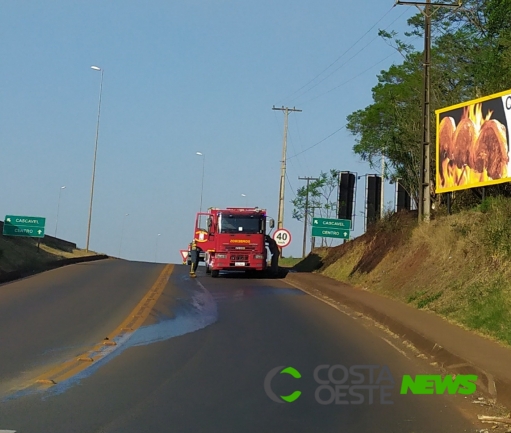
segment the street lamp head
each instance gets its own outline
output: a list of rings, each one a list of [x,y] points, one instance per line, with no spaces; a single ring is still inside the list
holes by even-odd
[[[204,156],[203,155],[201,152],[196,152],[196,155]]]
[[[91,69],[99,71],[101,71],[101,68],[97,66],[93,66],[95,65],[91,66]]]
[[[245,196],[247,195],[242,193],[241,196],[243,197],[247,197]]]
[[[66,189],[66,186],[61,186],[61,189]]]

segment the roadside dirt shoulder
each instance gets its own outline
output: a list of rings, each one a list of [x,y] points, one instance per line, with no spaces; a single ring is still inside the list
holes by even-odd
[[[286,282],[316,297],[334,300],[371,318],[412,344],[432,361],[436,362],[447,371],[457,374],[475,374],[479,377],[478,388],[490,398],[495,400],[507,407],[511,407],[511,372],[508,367],[511,363],[511,349],[474,333],[461,328],[430,312],[419,310],[396,300],[363,290],[318,274],[290,272],[285,278]]]

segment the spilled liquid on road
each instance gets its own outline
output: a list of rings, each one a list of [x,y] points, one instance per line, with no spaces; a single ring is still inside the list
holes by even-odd
[[[218,318],[217,305],[211,294],[199,283],[193,290],[188,289],[190,297],[180,303],[174,312],[174,317],[159,316],[157,323],[141,327],[133,332],[127,332],[114,339],[116,345],[102,347],[102,358],[95,362],[89,367],[72,377],[47,389],[26,388],[4,397],[2,401],[16,399],[29,394],[44,393],[44,398],[63,393],[68,389],[96,372],[99,368],[130,347],[146,345],[190,333],[204,328],[216,322]]]

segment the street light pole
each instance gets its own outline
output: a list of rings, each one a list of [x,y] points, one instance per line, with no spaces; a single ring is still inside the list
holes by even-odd
[[[119,259],[121,255],[122,242],[123,240],[123,234],[124,230],[125,222],[126,217],[129,216],[129,213],[126,213],[123,218],[123,221],[121,231],[121,237],[119,249]]]
[[[61,194],[62,190],[66,188],[66,186],[61,186],[59,192],[59,196],[58,203],[56,220],[54,237],[57,237],[57,232],[59,213],[60,204]]]
[[[202,157],[203,164],[202,165],[202,174],[201,187],[200,202],[200,206],[199,213],[203,212],[202,211],[203,193],[204,181],[205,161],[205,156],[204,154],[200,152],[196,152],[196,155],[198,155]],[[201,215],[199,215],[199,228],[201,225]]]
[[[155,262],[157,262],[157,258],[158,246],[158,240],[161,235],[159,232],[156,239],[155,256]]]
[[[200,204],[200,208],[199,212],[202,212],[202,205],[203,195],[204,177],[205,161],[205,157],[203,153],[199,152],[196,152],[196,156],[197,155],[201,156],[203,161],[202,168],[202,176],[201,187]]]
[[[247,195],[243,193],[240,195],[245,198],[245,207],[247,207]]]
[[[92,176],[90,200],[89,213],[87,233],[86,246],[86,251],[89,252],[89,246],[91,225],[92,211],[94,190],[94,186],[96,165],[97,150],[98,144],[99,129],[100,119],[101,101],[102,93],[103,75],[104,71],[97,66],[91,66],[91,69],[101,72],[101,76],[99,96],[98,111],[96,132],[95,141],[95,145]]]

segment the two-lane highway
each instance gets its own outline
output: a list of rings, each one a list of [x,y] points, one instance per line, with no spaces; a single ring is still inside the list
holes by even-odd
[[[185,266],[175,266],[167,284],[143,327],[134,333],[117,354],[92,367],[87,374],[69,380],[67,386],[4,399],[0,407],[0,429],[11,429],[21,433],[60,432],[114,433],[141,432],[465,432],[477,430],[458,409],[459,396],[424,395],[399,395],[401,375],[433,372],[422,360],[403,355],[382,338],[382,331],[369,329],[361,323],[277,279],[252,279],[234,275],[212,279],[200,270],[198,279],[190,279]],[[70,267],[61,275],[48,273],[0,287],[0,315],[16,305],[16,312],[0,323],[0,339],[9,335],[3,324],[10,327],[9,351],[3,354],[1,378],[11,378],[51,350],[62,359],[74,352],[69,347],[88,346],[116,327],[146,293],[162,271],[163,266],[110,260],[85,267]],[[379,375],[387,366],[395,385],[385,390],[387,404],[380,404],[380,389],[373,388],[374,400],[370,401],[369,390],[363,392],[364,402],[348,396],[351,404],[337,404],[329,399],[328,388],[319,393],[314,371],[320,366],[366,366],[365,385],[389,385],[389,375]],[[268,375],[278,367],[294,367],[301,377],[284,374]],[[39,326],[46,339],[32,338],[25,325]],[[290,403],[279,401],[278,395],[290,395],[297,390],[301,392],[299,398]],[[328,367],[322,367],[320,380],[329,382]],[[338,368],[332,378],[340,383],[342,370]],[[13,287],[20,284],[30,284],[18,293]],[[82,326],[80,322],[90,315],[95,318]],[[69,309],[79,309],[74,319]],[[28,295],[31,289],[37,296],[33,299]],[[65,291],[67,300],[58,300]],[[71,329],[61,330],[62,323]],[[43,313],[35,307],[41,303]]]
[[[61,268],[8,284],[0,285],[0,340],[3,354],[0,364],[0,395],[6,391],[5,387],[21,375],[32,377],[36,371],[43,371],[53,362],[57,362],[83,352],[101,340],[123,320],[149,289],[163,269],[163,265],[131,262],[119,260],[94,261]]]

